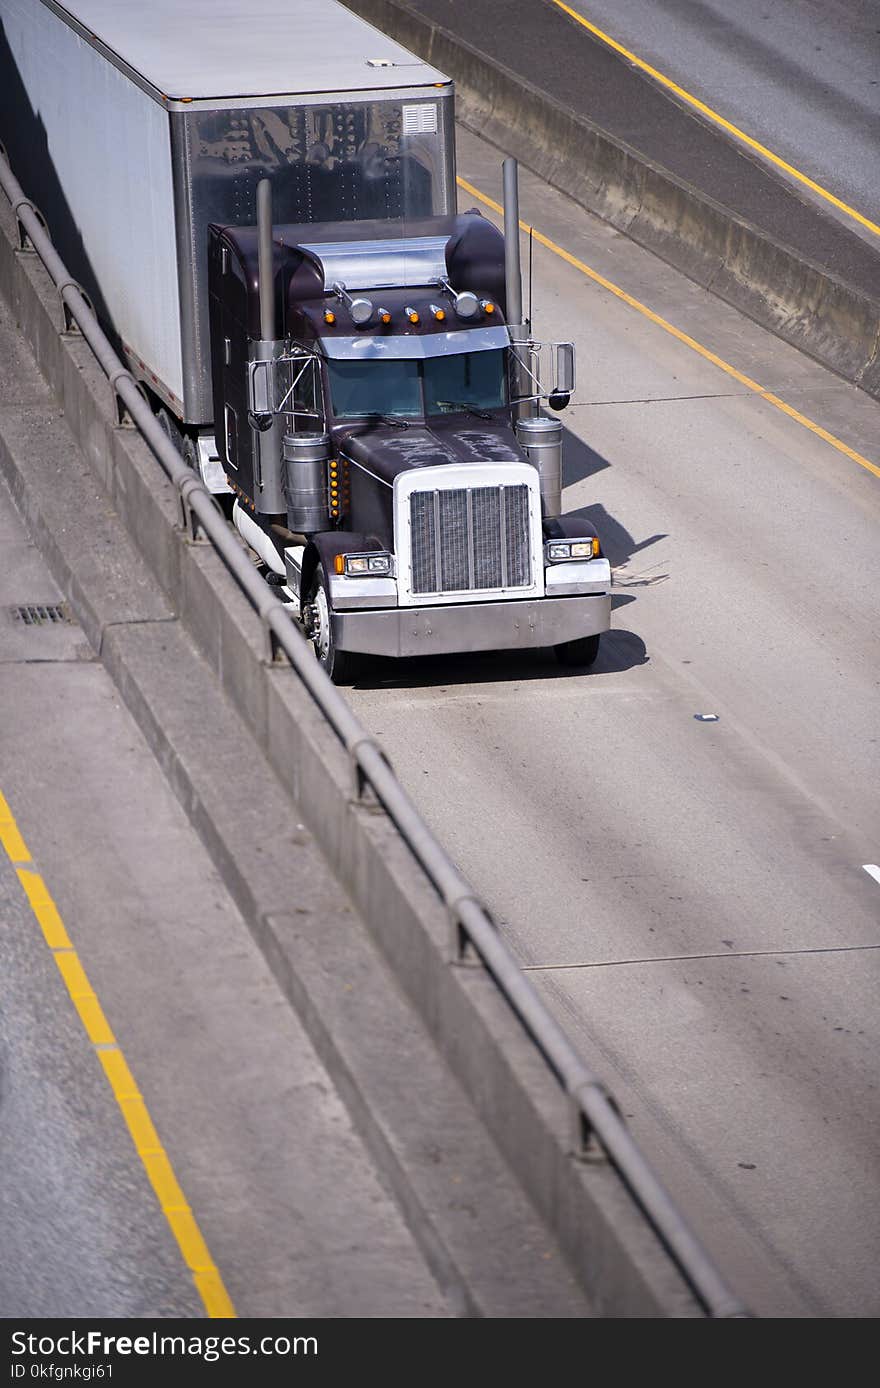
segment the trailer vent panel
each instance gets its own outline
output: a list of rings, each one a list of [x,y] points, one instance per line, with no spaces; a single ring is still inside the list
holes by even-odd
[[[419,595],[526,588],[532,585],[528,488],[523,485],[413,492],[410,499],[412,571],[412,592]]]
[[[438,128],[437,103],[418,103],[420,104],[404,105],[403,110],[403,134],[436,134]]]

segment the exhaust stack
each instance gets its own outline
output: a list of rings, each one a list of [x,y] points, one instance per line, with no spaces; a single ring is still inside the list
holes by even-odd
[[[256,193],[260,327],[260,339],[250,343],[249,393],[250,419],[254,441],[254,504],[260,514],[282,514],[286,509],[282,475],[282,424],[275,414],[275,360],[279,353],[279,344],[276,340],[272,196],[270,179],[264,178],[258,182]]]
[[[503,162],[504,238],[505,244],[505,286],[507,321],[512,340],[516,343],[524,343],[529,337],[529,326],[523,320],[519,227],[518,164],[515,158],[505,158]],[[514,394],[519,396],[531,393],[531,384],[524,367],[524,358],[515,347],[513,353],[517,364],[514,369],[512,382]],[[527,401],[515,407],[515,417],[519,419],[531,417],[536,413],[536,404]]]
[[[270,179],[262,178],[257,186],[258,269],[261,337],[265,342],[275,338],[275,317],[272,230],[272,196]]]
[[[505,284],[508,324],[512,327],[522,325],[522,295],[519,230],[518,175],[517,161],[513,158],[505,158],[503,162],[503,183],[505,262]]]

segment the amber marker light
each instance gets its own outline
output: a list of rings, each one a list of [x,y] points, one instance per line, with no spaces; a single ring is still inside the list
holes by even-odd
[[[344,573],[344,556],[341,554],[336,554],[334,561],[334,567],[336,574],[341,575]]]
[[[409,322],[413,324],[417,324],[420,321],[418,312],[414,309],[407,307],[405,310],[406,316]]]
[[[431,309],[434,319],[438,321],[444,321],[446,318],[446,313],[444,308],[435,305],[431,305]]]
[[[392,316],[390,312],[386,309],[380,308],[378,312],[379,320],[385,326],[391,322]]]
[[[484,312],[489,315],[494,314],[495,310],[495,303],[489,300],[481,300],[481,306]]]
[[[334,312],[328,309],[324,311],[323,317],[326,324],[331,325],[336,322],[336,316]]]

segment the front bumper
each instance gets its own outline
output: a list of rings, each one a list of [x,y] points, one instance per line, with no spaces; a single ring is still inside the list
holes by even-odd
[[[611,594],[607,592],[588,596],[568,596],[432,607],[331,612],[334,642],[342,650],[382,656],[401,657],[448,653],[467,653],[490,650],[524,649],[553,646],[604,632],[610,628]]]

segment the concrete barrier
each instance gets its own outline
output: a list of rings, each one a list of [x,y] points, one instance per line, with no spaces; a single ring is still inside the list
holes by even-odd
[[[354,796],[350,765],[340,744],[289,667],[267,662],[262,626],[212,548],[190,542],[179,521],[176,497],[143,439],[115,422],[109,386],[82,339],[63,328],[57,292],[35,255],[17,250],[15,222],[5,201],[0,209],[0,288],[58,399],[75,438],[170,603],[198,644],[226,692],[296,803],[329,864],[344,885],[404,994],[410,999],[519,1182],[545,1221],[599,1316],[701,1317],[704,1311],[613,1166],[599,1155],[586,1161],[574,1156],[569,1107],[542,1057],[485,971],[478,966],[449,964],[449,922],[436,895],[385,814]],[[302,961],[281,916],[253,915],[247,919],[277,978],[290,978],[286,993],[303,1018],[320,1003],[304,994]],[[249,910],[247,883],[238,882],[235,854],[216,824],[204,822],[205,805],[188,803],[186,779],[178,771],[180,797],[245,915]],[[132,665],[123,663],[107,625],[85,611],[87,632],[105,659],[137,717],[140,698]],[[76,574],[55,555],[55,577],[75,603]],[[0,449],[0,466],[13,470],[15,461]],[[12,482],[21,491],[27,480],[20,473]]]
[[[870,297],[793,251],[579,115],[556,102],[550,95],[449,31],[397,0],[342,0],[352,10],[453,78],[456,86],[458,118],[463,124],[517,157],[525,166],[719,297],[876,398],[880,398],[880,298]]]

